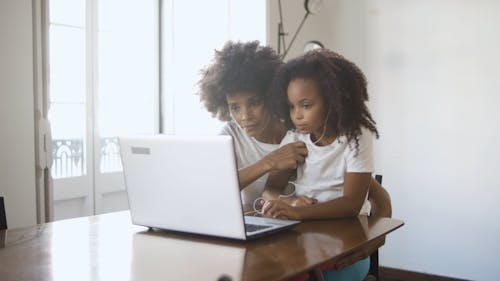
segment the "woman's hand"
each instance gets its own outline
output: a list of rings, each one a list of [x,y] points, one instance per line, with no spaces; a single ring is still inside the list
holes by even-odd
[[[295,141],[297,142],[290,143],[270,153],[262,159],[269,165],[269,170],[277,170],[296,169],[298,165],[303,164],[307,155],[308,151],[305,143],[299,141]]]
[[[255,163],[239,170],[239,181],[240,189],[243,189],[253,182],[267,173],[278,173],[285,172],[287,173],[292,170],[296,169],[296,167],[304,162],[308,152],[306,146],[303,142],[298,141],[286,145],[270,153]],[[271,181],[271,186],[276,186],[280,187],[288,181],[289,174],[286,174],[286,179],[280,178],[284,175],[277,176],[278,185],[274,185],[274,181]]]

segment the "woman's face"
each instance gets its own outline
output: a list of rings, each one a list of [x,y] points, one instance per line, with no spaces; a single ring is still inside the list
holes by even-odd
[[[317,138],[323,134],[325,118],[326,120],[327,111],[325,102],[318,89],[314,81],[309,79],[303,79],[299,78],[291,81],[288,86],[287,91],[288,101],[290,109],[290,116],[293,123],[299,133],[307,134],[308,133]]]
[[[249,92],[238,92],[231,96],[226,96],[226,98],[231,116],[244,131],[254,138],[259,139],[262,137],[270,121],[270,116],[262,100],[256,94]]]

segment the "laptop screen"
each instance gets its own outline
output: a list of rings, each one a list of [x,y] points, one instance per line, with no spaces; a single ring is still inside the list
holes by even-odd
[[[245,239],[244,226],[237,171],[232,140],[231,136],[202,136],[151,135],[147,136],[120,137],[121,155],[132,220],[135,224],[172,230],[242,239]]]

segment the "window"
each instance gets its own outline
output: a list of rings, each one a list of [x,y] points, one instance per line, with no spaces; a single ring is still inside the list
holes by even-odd
[[[200,70],[211,62],[215,49],[221,49],[227,40],[244,41],[260,40],[261,44],[266,44],[266,0],[218,0],[208,1],[186,0],[172,0],[164,2],[162,13],[163,19],[162,30],[162,48],[163,56],[162,81],[163,129],[165,133],[188,134],[211,134],[218,133],[222,125],[218,120],[214,119],[202,106],[197,95],[197,82],[200,78]]]
[[[95,214],[127,208],[117,135],[158,133],[162,122],[162,132],[181,134],[212,134],[218,132],[222,124],[211,117],[202,106],[196,94],[200,70],[209,63],[216,49],[220,49],[227,40],[258,40],[265,44],[266,37],[266,0],[216,0],[210,1],[184,0],[49,0],[49,7],[49,117],[52,127],[53,162],[51,171],[54,179],[54,218],[58,219]],[[160,90],[163,94],[160,104]]]

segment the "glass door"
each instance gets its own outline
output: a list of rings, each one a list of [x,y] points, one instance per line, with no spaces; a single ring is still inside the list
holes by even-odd
[[[86,4],[85,0],[72,1],[71,5],[65,1],[57,0],[51,0],[49,8],[49,93],[50,91],[48,116],[51,123],[52,135],[52,164],[51,171],[54,181],[54,219],[60,219],[79,216],[92,215],[94,210],[92,182],[93,184],[92,139],[91,130],[93,120],[89,114],[91,107],[88,97],[91,93],[88,86],[90,77],[87,71],[87,58],[89,50],[87,44],[87,35]]]
[[[59,219],[89,215],[124,209],[128,208],[124,186],[117,136],[121,135],[143,133],[157,133],[159,128],[158,61],[158,0],[131,0],[127,1],[107,0],[50,0],[49,5],[49,119],[52,125],[52,137],[53,159],[51,171],[54,182],[54,219]]]

